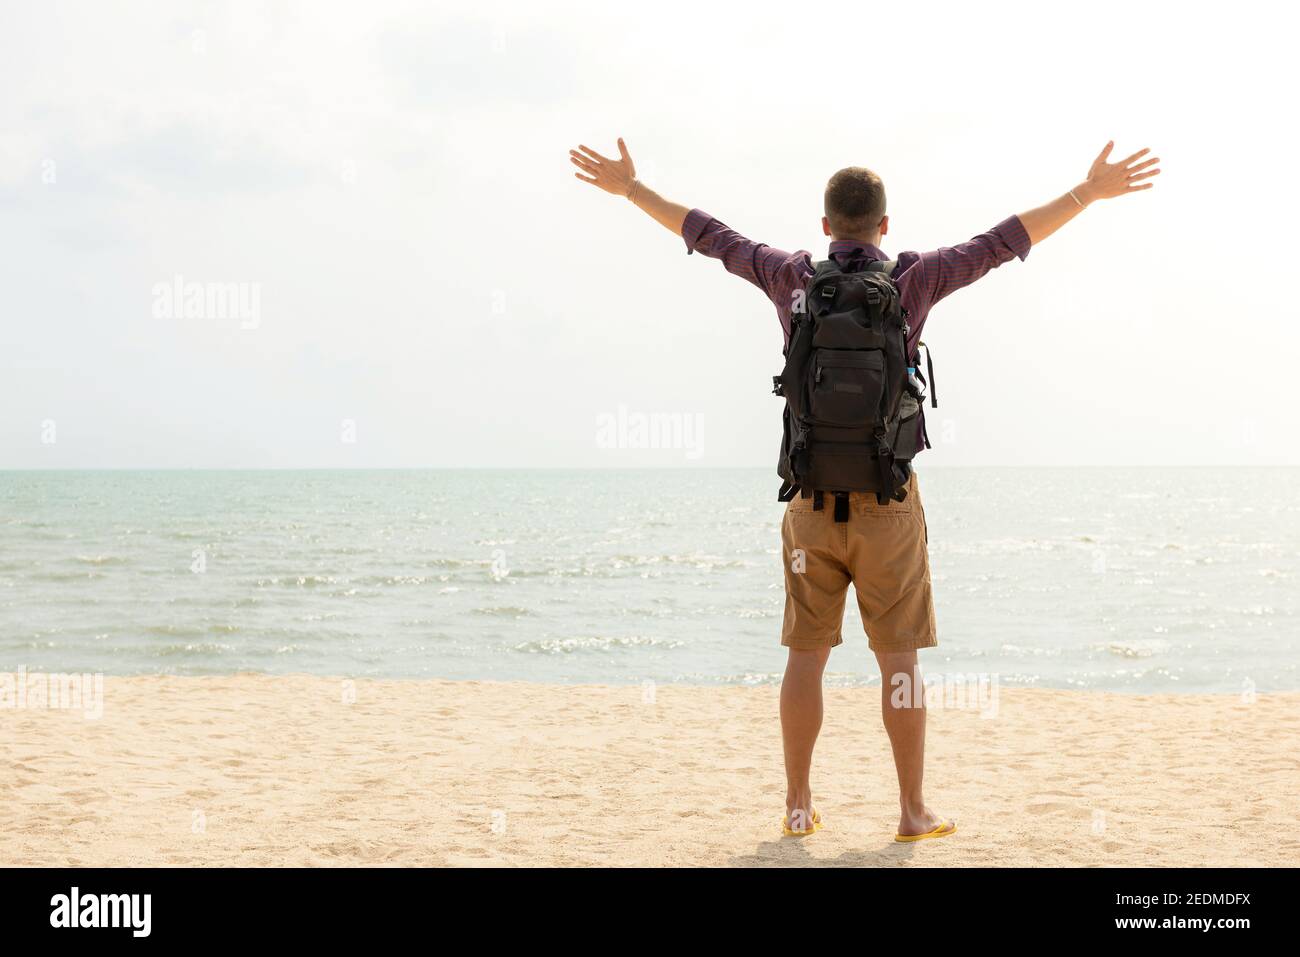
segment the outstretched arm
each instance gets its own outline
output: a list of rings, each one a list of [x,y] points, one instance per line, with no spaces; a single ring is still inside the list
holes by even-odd
[[[571,162],[578,168],[576,178],[614,195],[626,197],[644,212],[684,241],[688,253],[696,252],[721,262],[727,271],[744,279],[762,290],[776,306],[784,328],[788,334],[790,308],[795,290],[801,290],[812,273],[809,254],[802,251],[793,254],[750,239],[699,209],[690,209],[664,199],[637,179],[634,164],[621,137],[618,142],[620,159],[612,160],[585,146],[570,151]]]
[[[1158,157],[1137,163],[1150,149],[1144,148],[1115,164],[1106,163],[1114,144],[1111,140],[1094,161],[1085,180],[1073,189],[1049,203],[1018,215],[1032,244],[1037,244],[1063,226],[1094,201],[1125,195],[1150,188],[1154,183],[1141,181],[1159,174],[1160,168],[1147,169],[1160,161]]]
[[[666,200],[636,178],[635,166],[622,138],[617,141],[620,156],[618,160],[610,159],[581,144],[577,150],[570,150],[570,160],[578,169],[574,177],[615,195],[623,196],[666,228],[680,236],[685,219],[689,211],[686,207]]]

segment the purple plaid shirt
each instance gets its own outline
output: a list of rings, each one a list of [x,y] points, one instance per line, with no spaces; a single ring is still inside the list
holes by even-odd
[[[949,294],[977,280],[991,270],[1015,257],[1025,260],[1032,244],[1019,217],[1012,215],[987,231],[957,245],[926,252],[907,251],[900,253],[892,276],[899,289],[901,304],[909,313],[910,332],[907,345],[909,356],[914,356],[930,309]],[[812,256],[806,249],[791,253],[749,240],[699,209],[691,209],[681,228],[688,252],[697,252],[722,261],[726,270],[749,281],[765,293],[775,307],[788,345],[795,292],[805,289],[814,272]],[[855,241],[837,240],[830,242],[829,256],[841,265],[866,259],[889,260],[880,247]]]

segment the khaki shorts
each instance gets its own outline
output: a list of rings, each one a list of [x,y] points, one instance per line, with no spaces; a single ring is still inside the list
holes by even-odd
[[[834,523],[834,494],[825,493],[823,509],[814,511],[812,497],[797,496],[788,504],[782,526],[786,595],[781,644],[800,650],[840,645],[847,588],[853,584],[870,649],[874,651],[904,651],[937,645],[927,545],[928,535],[915,472],[909,479],[906,500],[879,505],[873,493],[850,493],[848,522]]]

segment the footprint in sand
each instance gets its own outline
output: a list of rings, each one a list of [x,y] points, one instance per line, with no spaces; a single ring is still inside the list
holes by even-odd
[[[1026,809],[1031,813],[1036,814],[1042,814],[1060,811],[1064,811],[1069,809],[1069,805],[1059,802],[1048,801],[1029,804]]]

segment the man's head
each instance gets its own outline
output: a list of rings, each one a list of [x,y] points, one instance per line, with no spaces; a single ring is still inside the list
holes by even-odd
[[[824,234],[835,239],[855,240],[878,245],[888,230],[885,190],[881,178],[870,170],[862,167],[849,167],[840,170],[833,175],[827,184],[824,201],[825,214],[822,220]]]

